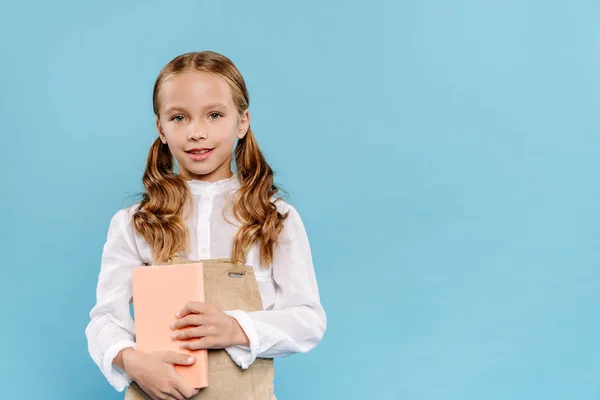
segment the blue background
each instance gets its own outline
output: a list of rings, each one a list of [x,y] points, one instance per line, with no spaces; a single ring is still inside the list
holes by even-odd
[[[138,1],[10,1],[0,4],[0,125],[1,139],[0,305],[2,317],[0,371],[3,398],[83,399],[120,399],[88,356],[84,331],[94,300],[100,257],[110,217],[141,190],[141,177],[148,148],[156,135],[151,107],[151,89],[160,68],[179,53],[208,49],[224,53],[236,63],[249,85],[253,129],[278,179],[301,214],[310,238],[324,307],[330,320],[325,338],[313,352],[276,361],[276,393],[280,399],[600,399],[600,257],[598,244],[600,220],[600,111],[600,3],[593,1],[379,1],[360,2]]]

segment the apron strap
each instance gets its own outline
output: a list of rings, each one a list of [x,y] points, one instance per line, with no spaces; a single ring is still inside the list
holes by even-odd
[[[232,262],[231,267],[229,270],[229,276],[232,278],[239,278],[244,276],[245,274],[245,266],[243,263],[239,262],[234,264]]]
[[[189,261],[184,260],[179,257],[178,255],[173,255],[166,263],[166,265],[175,265],[180,264],[189,263]]]

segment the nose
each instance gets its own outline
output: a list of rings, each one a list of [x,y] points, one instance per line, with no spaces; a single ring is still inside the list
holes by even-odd
[[[207,138],[207,135],[205,127],[200,124],[191,124],[189,128],[190,128],[189,132],[188,133],[188,140],[192,141],[196,141]]]

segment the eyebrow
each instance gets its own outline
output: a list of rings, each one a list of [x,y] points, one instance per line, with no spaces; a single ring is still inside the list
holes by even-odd
[[[225,108],[227,108],[226,104],[216,102],[218,103],[213,103],[206,105],[203,109]],[[173,106],[164,111],[166,112],[164,113],[171,113],[175,111],[186,111],[186,108],[177,106]]]
[[[227,108],[227,106],[225,104],[217,102],[213,103],[212,103],[205,106],[205,109],[214,108]]]

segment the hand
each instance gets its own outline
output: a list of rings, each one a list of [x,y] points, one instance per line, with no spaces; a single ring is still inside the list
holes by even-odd
[[[239,344],[249,345],[249,340],[235,318],[231,317],[212,305],[200,302],[195,302],[191,301],[176,315],[177,319],[170,327],[177,330],[171,337],[175,340],[187,340],[179,346],[185,349],[195,350],[202,349],[220,349]]]
[[[190,387],[175,370],[174,365],[191,365],[195,362],[195,358],[183,353],[167,352],[142,353],[135,351],[124,353],[123,362],[125,371],[140,387],[140,388],[154,400],[185,400],[190,398],[197,394],[199,390]]]

